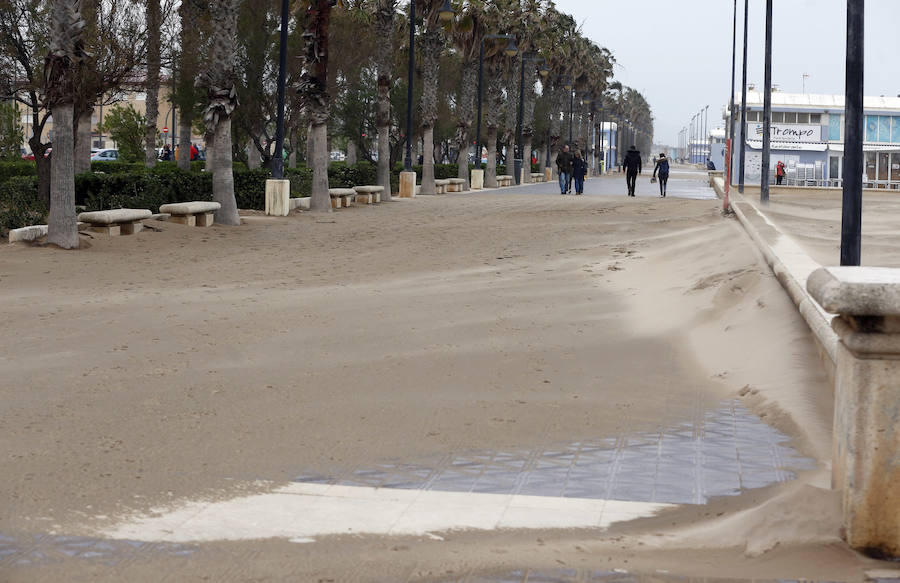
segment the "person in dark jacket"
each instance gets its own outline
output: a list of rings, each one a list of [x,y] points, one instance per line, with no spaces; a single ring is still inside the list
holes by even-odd
[[[642,169],[642,165],[641,154],[633,144],[626,153],[623,163],[623,168],[626,174],[626,181],[628,189],[628,196],[635,197],[635,192],[637,175],[641,173]]]
[[[573,166],[573,157],[569,150],[569,146],[565,145],[562,151],[558,153],[556,163],[558,167],[559,181],[561,192],[563,195],[570,191]]]
[[[670,168],[668,159],[664,153],[661,153],[655,165],[653,176],[658,177],[658,181],[660,190],[660,196],[665,197]]]
[[[586,162],[582,156],[581,151],[576,149],[573,161],[573,169],[572,173],[575,185],[576,195],[582,195],[584,188],[584,179],[587,173],[587,166]]]

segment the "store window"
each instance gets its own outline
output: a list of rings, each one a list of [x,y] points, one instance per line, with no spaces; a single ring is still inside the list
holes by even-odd
[[[797,123],[802,124],[809,124],[810,122],[810,115],[807,113],[797,113]]]
[[[836,141],[840,141],[841,139],[842,116],[839,114],[829,114],[829,140]]]
[[[834,180],[840,179],[840,173],[841,157],[837,156],[829,156],[829,179]]]
[[[810,114],[810,123],[813,124],[817,124],[815,125],[821,124],[821,114]]]
[[[885,143],[889,143],[891,140],[891,116],[879,116],[879,142]]]
[[[878,116],[866,116],[866,126],[865,141],[870,142],[878,142]]]
[[[871,182],[875,182],[876,172],[876,152],[865,152],[866,163],[865,164],[865,172],[866,180]]]
[[[890,180],[893,182],[900,182],[900,153],[891,153],[891,161]]]
[[[785,121],[784,116],[785,116],[784,112],[772,112],[771,117],[772,115],[772,123],[784,123]]]
[[[891,143],[900,143],[900,117],[892,117],[892,122]]]
[[[798,123],[798,114],[795,112],[783,112],[784,119],[784,123],[793,124]]]

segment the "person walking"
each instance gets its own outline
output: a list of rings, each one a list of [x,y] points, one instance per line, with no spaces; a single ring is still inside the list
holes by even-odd
[[[785,174],[785,166],[782,161],[778,161],[776,165],[776,185],[781,185],[783,181]]]
[[[582,156],[581,151],[576,149],[575,152],[573,162],[573,168],[572,172],[575,185],[576,195],[582,195],[584,188],[584,180],[587,173],[587,165],[585,160]]]
[[[669,175],[670,168],[668,159],[664,153],[660,153],[659,157],[655,165],[653,175],[655,179],[658,175],[658,182],[660,190],[660,196],[664,198],[666,195],[667,182]]]
[[[571,181],[573,166],[573,158],[568,145],[565,145],[557,157],[556,162],[558,169],[560,189],[563,196],[571,189]]]
[[[626,153],[625,157],[622,164],[626,174],[626,181],[628,189],[628,196],[634,197],[637,177],[642,172],[642,167],[641,154],[633,144]]]

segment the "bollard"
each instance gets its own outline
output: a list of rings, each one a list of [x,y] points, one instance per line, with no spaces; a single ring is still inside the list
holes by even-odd
[[[831,325],[839,337],[835,375],[832,486],[842,492],[844,535],[850,547],[875,557],[900,557],[900,269],[865,267],[830,267],[817,269],[807,280],[807,289],[815,300],[828,311],[837,314]]]
[[[470,186],[472,190],[482,190],[484,186],[484,169],[474,169],[471,171]]]
[[[266,179],[265,196],[265,215],[286,216],[290,213],[290,181],[286,179]]]
[[[399,196],[401,198],[411,198],[416,196],[416,182],[417,176],[415,172],[411,171],[405,171],[400,173]]]

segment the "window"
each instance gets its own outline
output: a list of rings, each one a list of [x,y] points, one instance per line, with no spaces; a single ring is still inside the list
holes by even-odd
[[[797,113],[795,112],[786,112],[782,115],[784,115],[784,123],[793,124],[797,123]]]
[[[836,156],[830,156],[829,161],[829,178],[832,180],[836,180],[840,178],[839,174],[840,164],[840,157]]]
[[[810,114],[810,123],[813,124],[821,124],[821,114]]]
[[[784,113],[782,112],[774,112],[770,115],[772,115],[772,123],[784,123]]]
[[[833,113],[829,115],[829,140],[834,141],[841,141],[842,115]]]
[[[888,116],[879,116],[879,142],[888,143],[891,141],[891,118]]]
[[[900,143],[900,117],[892,117],[892,122],[891,143]]]
[[[747,121],[750,122],[756,122],[760,121],[760,117],[759,112],[755,111],[748,111],[747,114]]]
[[[866,123],[865,141],[870,142],[878,142],[878,116],[866,116],[865,125]]]
[[[807,113],[798,113],[797,116],[797,123],[802,124],[809,124],[810,122],[810,115]]]

